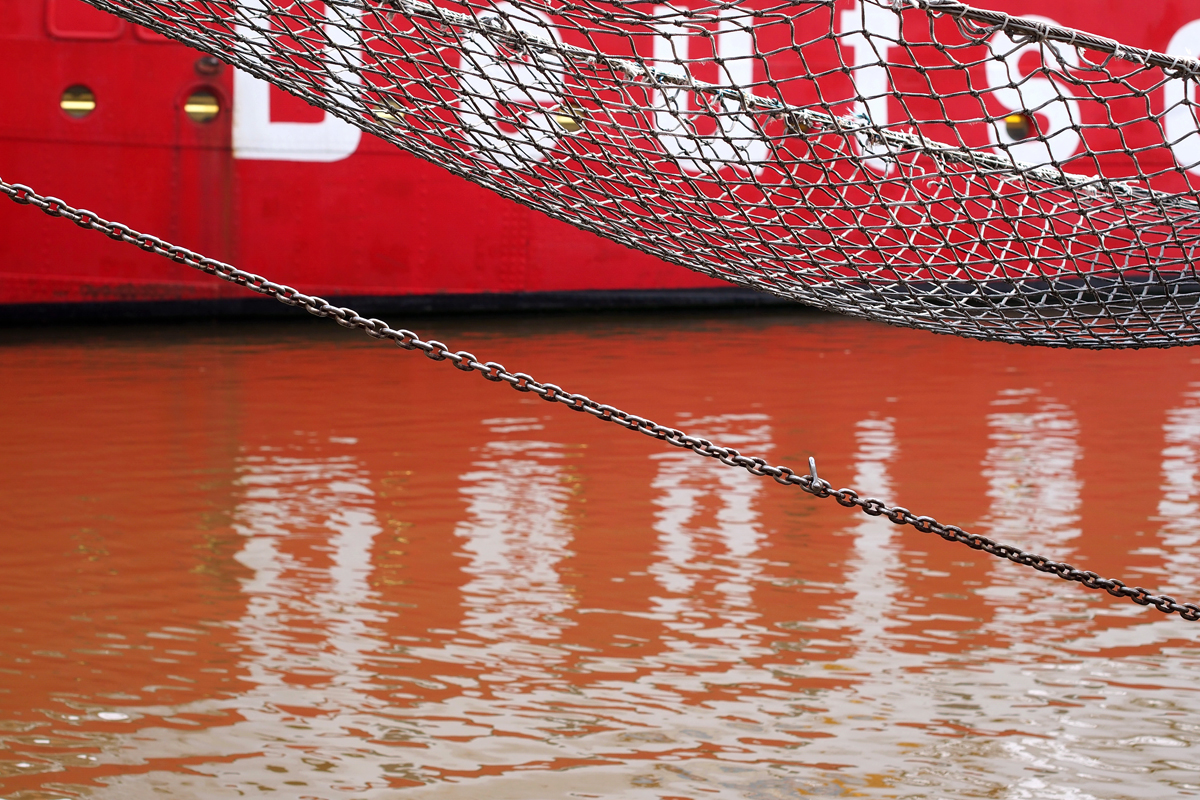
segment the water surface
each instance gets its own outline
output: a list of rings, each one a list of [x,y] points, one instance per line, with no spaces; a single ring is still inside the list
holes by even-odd
[[[0,331],[0,798],[373,798],[527,800],[570,798],[1156,798],[1200,796],[1200,628],[790,490],[316,320],[293,323]],[[1200,598],[1200,356],[1191,350],[1112,353],[1067,352],[983,344],[806,313],[755,311],[735,314],[395,320],[506,366],[797,469],[815,454],[824,477],[943,520],[1187,600]]]

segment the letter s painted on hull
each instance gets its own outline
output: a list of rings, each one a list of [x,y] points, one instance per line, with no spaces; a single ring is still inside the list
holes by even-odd
[[[1200,134],[1196,111],[1196,79],[1172,79],[1163,85],[1164,107],[1164,124],[1166,137],[1177,162],[1193,174],[1200,174]],[[1196,58],[1200,48],[1200,20],[1195,20],[1183,26],[1172,36],[1165,52],[1169,55]]]

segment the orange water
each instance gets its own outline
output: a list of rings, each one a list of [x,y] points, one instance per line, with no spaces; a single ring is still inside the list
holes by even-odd
[[[0,331],[0,798],[433,798],[485,800],[564,798],[1162,798],[1200,795],[1200,628],[741,473],[319,321],[277,324]],[[1115,353],[1063,352],[974,343],[813,314],[752,314],[410,321],[424,333],[601,400],[800,469],[815,454],[824,478],[1033,550],[1195,601],[1200,589],[1200,352],[1185,350]]]

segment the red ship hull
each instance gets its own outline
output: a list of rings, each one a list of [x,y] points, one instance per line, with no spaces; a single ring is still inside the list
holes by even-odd
[[[252,97],[231,69],[202,59],[202,54],[73,0],[0,0],[0,45],[3,49],[0,131],[0,175],[196,250],[311,292],[334,297],[371,298],[426,308],[562,305],[572,303],[703,302],[743,300],[747,293],[544,217],[357,131],[273,88]],[[238,308],[251,301],[243,290],[13,206],[0,213],[0,301],[9,317],[25,310],[103,305],[141,308],[149,302],[175,311],[196,303]],[[1062,0],[1052,6],[1022,0],[992,2],[1008,13],[1035,15],[1156,50],[1178,49],[1200,10],[1185,2],[1124,3],[1117,0]],[[61,102],[68,87],[87,87],[95,107],[76,117]],[[329,129],[331,137],[319,154],[289,150],[289,139]],[[220,109],[212,121],[200,122],[187,114],[188,100],[208,92]],[[257,114],[260,135],[254,147],[238,142],[238,132]]]

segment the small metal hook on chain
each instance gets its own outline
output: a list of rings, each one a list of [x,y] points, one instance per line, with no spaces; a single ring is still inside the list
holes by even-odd
[[[814,457],[810,456],[808,460],[810,469],[810,488],[818,491],[823,488],[827,489],[831,488],[831,484],[818,476],[817,469]]]

